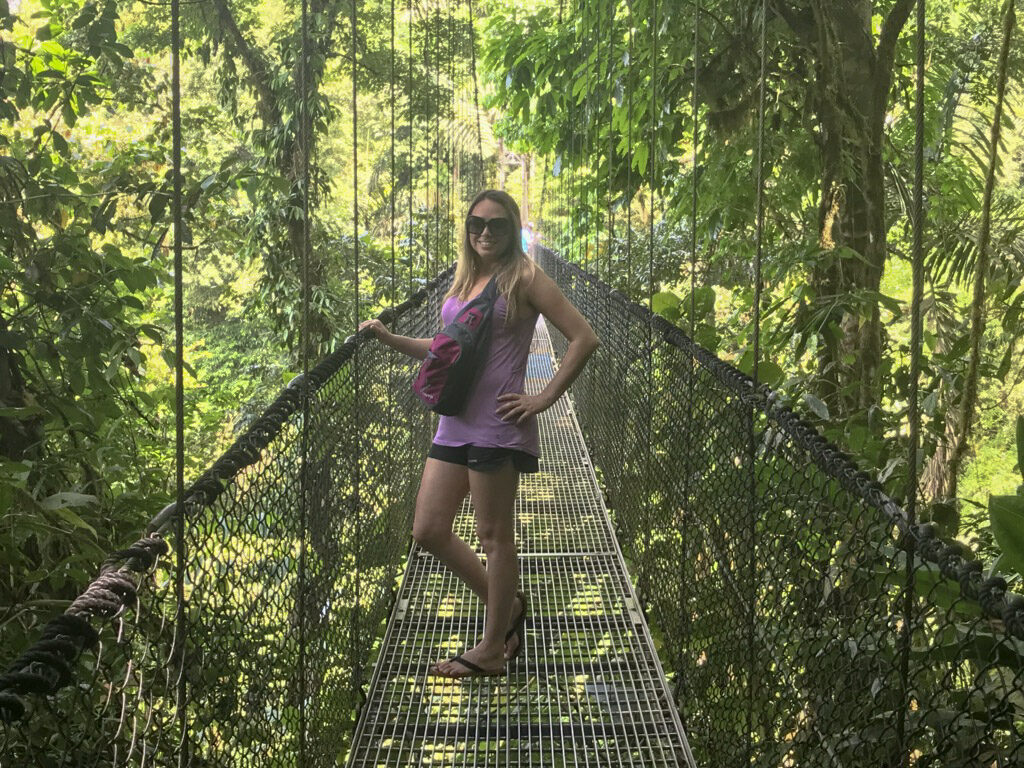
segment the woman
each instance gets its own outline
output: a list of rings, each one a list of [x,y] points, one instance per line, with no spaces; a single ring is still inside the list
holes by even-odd
[[[514,200],[505,192],[487,189],[473,199],[465,224],[463,246],[452,285],[441,310],[442,325],[448,325],[462,307],[481,292],[496,273],[500,295],[495,304],[489,353],[464,410],[456,416],[442,416],[425,465],[415,508],[413,535],[417,542],[441,560],[486,603],[484,637],[474,648],[430,668],[434,674],[451,678],[500,675],[521,650],[528,598],[517,590],[519,570],[514,534],[513,506],[520,473],[538,471],[539,442],[536,415],[551,406],[571,384],[599,343],[591,327],[555,284],[522,250],[520,211]],[[567,352],[554,377],[537,396],[524,393],[526,365],[537,316],[542,313],[569,341]],[[454,519],[468,490],[472,493],[478,535],[486,556],[486,568],[470,546],[452,533]],[[397,336],[376,319],[363,322],[382,343],[418,359],[424,359],[433,339]]]

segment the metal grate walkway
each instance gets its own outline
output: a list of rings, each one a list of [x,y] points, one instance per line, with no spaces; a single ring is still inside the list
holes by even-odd
[[[356,731],[349,766],[545,766],[694,766],[688,744],[610,524],[571,404],[566,396],[540,416],[541,454],[540,473],[522,476],[516,507],[516,531],[521,560],[521,586],[530,598],[524,650],[503,678],[454,681],[427,675],[429,664],[471,646],[483,632],[484,608],[478,599],[430,554],[414,546]],[[538,392],[553,374],[553,356],[543,319],[537,326],[527,372],[527,390]],[[479,549],[468,497],[454,526],[457,533]]]

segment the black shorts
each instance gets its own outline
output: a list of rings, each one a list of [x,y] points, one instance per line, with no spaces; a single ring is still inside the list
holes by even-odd
[[[464,465],[476,471],[491,472],[500,469],[509,458],[520,473],[535,473],[539,471],[538,458],[521,450],[497,447],[480,447],[470,444],[458,446],[448,446],[432,443],[427,456],[446,462]]]

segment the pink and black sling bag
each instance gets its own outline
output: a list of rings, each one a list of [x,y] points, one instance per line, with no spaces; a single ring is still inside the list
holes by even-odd
[[[455,415],[463,410],[476,379],[486,359],[491,336],[492,315],[498,295],[496,277],[494,275],[479,295],[459,310],[455,318],[435,336],[412,386],[415,393],[431,410],[443,415]]]

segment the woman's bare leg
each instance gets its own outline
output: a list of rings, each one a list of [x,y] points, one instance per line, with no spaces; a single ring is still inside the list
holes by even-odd
[[[518,559],[514,536],[513,507],[520,473],[509,460],[500,469],[490,472],[468,471],[477,524],[477,533],[487,557],[485,598],[487,607],[485,618],[484,639],[474,647],[461,654],[469,661],[486,670],[500,669],[505,665],[504,637],[511,620],[518,580]],[[445,661],[436,666],[441,675],[464,676],[469,670],[457,662]]]
[[[483,563],[472,548],[452,532],[454,519],[470,487],[467,466],[427,457],[417,498],[413,527],[413,538],[424,548],[433,554],[485,601],[487,596],[487,576]]]

